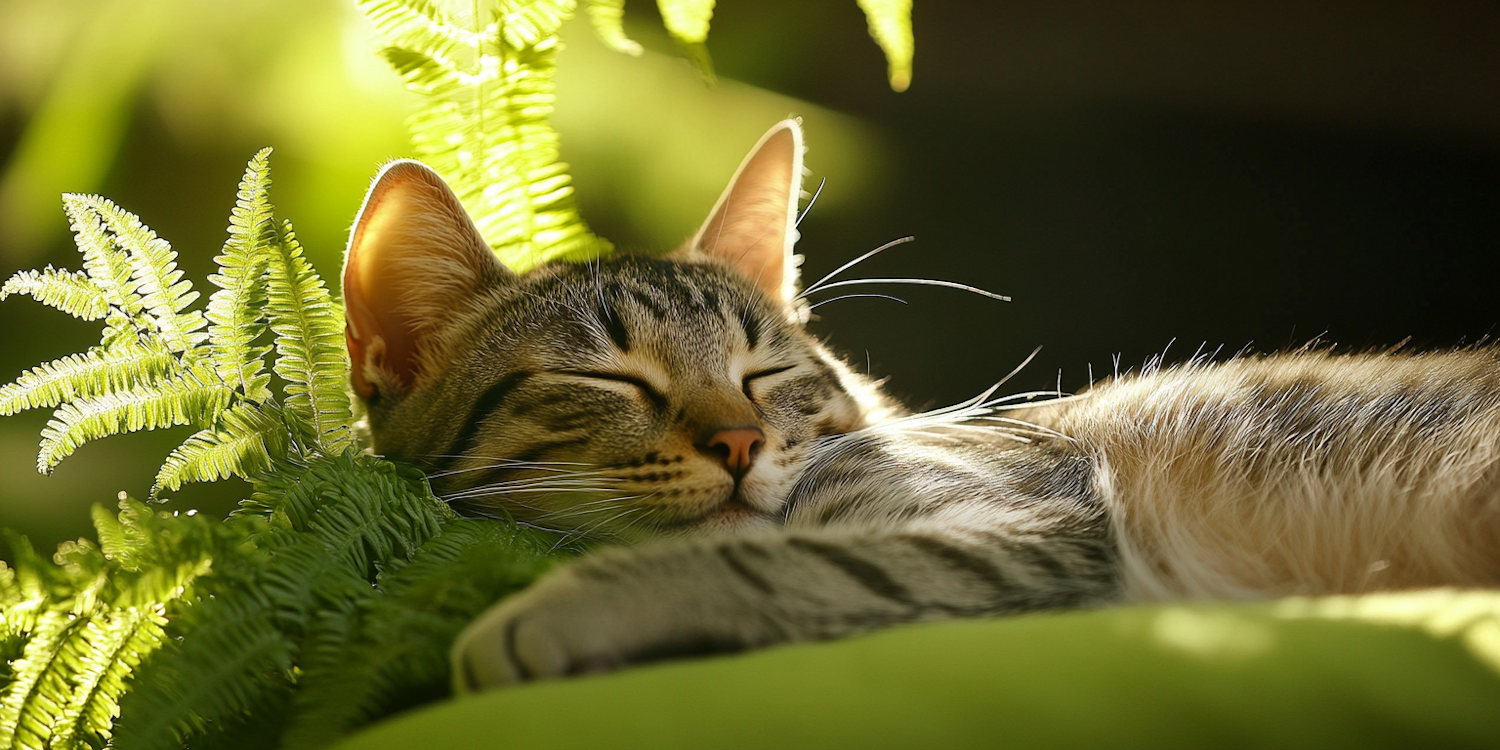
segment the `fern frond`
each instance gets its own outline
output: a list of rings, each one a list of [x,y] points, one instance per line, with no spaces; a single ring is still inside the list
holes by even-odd
[[[301,641],[317,612],[344,607],[374,594],[370,584],[312,539],[301,539],[270,552],[268,563],[246,578],[208,579],[212,597],[202,597],[183,613],[179,627],[191,635],[162,650],[144,669],[136,688],[125,697],[116,746],[122,750],[181,747],[193,736],[266,708],[291,686]]]
[[[289,416],[309,426],[320,447],[327,453],[339,453],[353,441],[349,429],[351,410],[345,383],[348,369],[342,310],[332,299],[322,280],[305,257],[292,231],[290,221],[281,225],[276,251],[272,254],[268,276],[268,310],[270,325],[276,335],[277,357],[274,366],[275,372],[287,381],[285,407]]]
[[[56,716],[62,712],[62,703],[67,692],[66,672],[57,659],[62,643],[82,622],[66,611],[49,611],[41,614],[31,632],[22,656],[12,666],[14,677],[0,702],[0,747],[47,748]]]
[[[914,43],[911,22],[912,0],[858,0],[858,5],[866,14],[870,34],[884,52],[888,62],[890,87],[895,91],[904,92],[911,83]]]
[[[68,401],[91,398],[107,393],[140,387],[147,388],[178,372],[177,358],[160,345],[142,345],[131,342],[108,348],[95,347],[82,354],[70,355],[36,367],[24,373],[14,382],[0,388],[0,415],[8,415],[32,408],[51,408]]]
[[[270,469],[275,462],[285,457],[289,447],[286,425],[279,410],[268,405],[260,406],[239,404],[223,412],[216,426],[196,433],[170,454],[157,474],[152,491],[153,498],[162,491],[173,491],[190,482],[213,482],[233,476],[250,478]]]
[[[269,377],[264,368],[264,356],[271,347],[253,344],[267,330],[262,308],[266,296],[263,277],[276,237],[276,226],[268,196],[271,181],[268,170],[268,160],[271,149],[265,148],[252,158],[240,183],[235,206],[232,210],[228,240],[216,261],[220,272],[207,278],[220,289],[211,296],[206,315],[209,321],[209,338],[215,367],[228,387],[240,388],[247,400],[258,403],[270,397]]]
[[[426,541],[439,533],[442,522],[453,515],[445,504],[433,497],[423,481],[403,474],[394,464],[367,456],[341,455],[315,458],[295,479],[275,475],[257,486],[251,502],[271,511],[273,524],[320,540],[327,552],[371,579],[379,569],[408,560]]]
[[[86,273],[54,269],[50,265],[41,271],[29,270],[18,271],[0,287],[0,302],[12,294],[25,294],[42,303],[84,320],[96,320],[104,317],[109,308],[102,289],[92,282]]]
[[[595,34],[606,46],[615,51],[637,57],[643,53],[643,46],[627,37],[623,27],[624,0],[589,0],[587,9]]]
[[[412,90],[425,96],[426,104],[407,121],[417,155],[446,177],[487,241],[506,264],[519,271],[553,259],[585,260],[610,251],[610,244],[589,232],[576,210],[566,166],[558,163],[558,137],[547,120],[553,109],[558,27],[573,11],[571,0],[543,0],[503,5],[501,13],[489,19],[467,18],[467,29],[423,0],[356,0],[391,45],[381,52]]]
[[[187,309],[199,296],[176,266],[176,252],[135,216],[106,199],[96,196],[83,196],[79,199],[101,219],[118,244],[126,250],[131,270],[130,287],[137,293],[164,343],[174,352],[188,352],[204,341],[208,334],[202,331],[207,322],[200,311]]]
[[[320,619],[304,650],[303,675],[294,704],[294,718],[282,743],[287,750],[325,747],[344,734],[379,717],[447,694],[449,679],[447,652],[460,631],[494,602],[532,582],[553,561],[542,538],[502,522],[465,518],[445,525],[442,535],[430,539],[404,567],[379,579],[385,596],[369,599],[360,616]]]
[[[715,4],[713,0],[658,0],[658,5],[665,27],[706,80],[712,82],[714,77],[711,59],[705,45]]]
[[[92,740],[91,745],[102,744],[111,737],[113,720],[119,711],[117,703],[126,690],[126,681],[145,658],[163,643],[167,621],[163,605],[157,604],[147,609],[126,608],[113,610],[91,617],[66,640],[59,652],[59,662],[66,665],[70,674],[71,690],[67,701],[56,715],[52,725],[51,747],[70,747],[80,738]]]
[[[171,379],[149,386],[137,385],[129,390],[107,392],[95,397],[79,399],[62,404],[43,430],[38,460],[38,470],[45,474],[85,443],[109,435],[181,425],[200,425],[213,422],[229,405],[233,393],[223,385],[212,370],[201,365],[193,365]]]
[[[131,267],[126,253],[119,248],[92,207],[98,197],[79,194],[63,194],[64,208],[75,236],[75,242],[83,258],[85,272],[102,291],[107,302],[128,315],[136,315],[145,308],[131,281]]]

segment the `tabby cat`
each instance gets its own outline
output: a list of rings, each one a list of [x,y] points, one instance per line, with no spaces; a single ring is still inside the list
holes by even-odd
[[[498,262],[446,185],[419,162],[395,161],[378,175],[352,232],[344,279],[354,388],[366,402],[374,450],[427,468],[436,492],[458,509],[620,543],[564,566],[470,625],[454,649],[455,681],[469,690],[666,658],[833,637],[904,622],[1165,599],[1269,597],[1437,585],[1500,586],[1500,363],[1493,348],[1429,354],[1338,357],[1306,352],[1155,370],[1100,383],[1083,396],[1009,407],[975,403],[927,415],[908,415],[804,331],[793,244],[802,170],[802,134],[795,120],[776,125],[748,156],[698,234],[667,257],[621,254],[584,264],[551,264],[517,275]]]

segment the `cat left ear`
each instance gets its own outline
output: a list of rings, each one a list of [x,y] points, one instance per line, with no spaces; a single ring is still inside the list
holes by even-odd
[[[797,238],[796,214],[803,175],[803,138],[799,120],[789,119],[774,125],[759,141],[742,163],[703,225],[686,246],[687,253],[720,259],[728,263],[773,299],[790,305],[796,296],[797,262],[792,249]]]
[[[491,251],[455,194],[432,169],[414,160],[398,160],[386,165],[373,182],[351,232],[343,276],[346,330],[354,390],[366,400],[383,390],[396,395],[406,393],[441,364],[444,335],[469,300],[486,287],[514,276]]]

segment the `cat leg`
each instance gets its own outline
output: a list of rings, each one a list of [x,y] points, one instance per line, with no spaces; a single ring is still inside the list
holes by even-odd
[[[1119,595],[1112,544],[1101,528],[1038,528],[1035,523],[954,526],[952,519],[931,517],[880,526],[812,529],[757,537],[673,541],[594,554],[547,575],[533,587],[491,609],[462,633],[452,653],[456,689],[464,691],[604,670],[669,658],[737,651],[784,642],[832,638],[905,622],[1083,606],[1105,602]]]

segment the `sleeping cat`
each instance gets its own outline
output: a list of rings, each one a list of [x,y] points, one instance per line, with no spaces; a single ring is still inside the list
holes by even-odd
[[[395,161],[378,175],[352,232],[344,279],[354,388],[366,401],[374,450],[427,468],[436,492],[460,510],[627,544],[582,557],[486,613],[462,635],[453,652],[456,684],[466,691],[674,657],[833,637],[911,621],[1168,599],[1270,597],[1440,585],[1500,585],[1500,363],[1493,348],[1429,354],[1338,357],[1310,351],[1150,371],[1099,384],[1083,396],[1013,406],[973,403],[927,415],[908,415],[806,333],[792,247],[802,171],[801,127],[788,120],[775,126],[750,153],[697,235],[667,257],[621,254],[582,265],[551,264],[517,275],[498,262],[441,178],[417,162]]]

